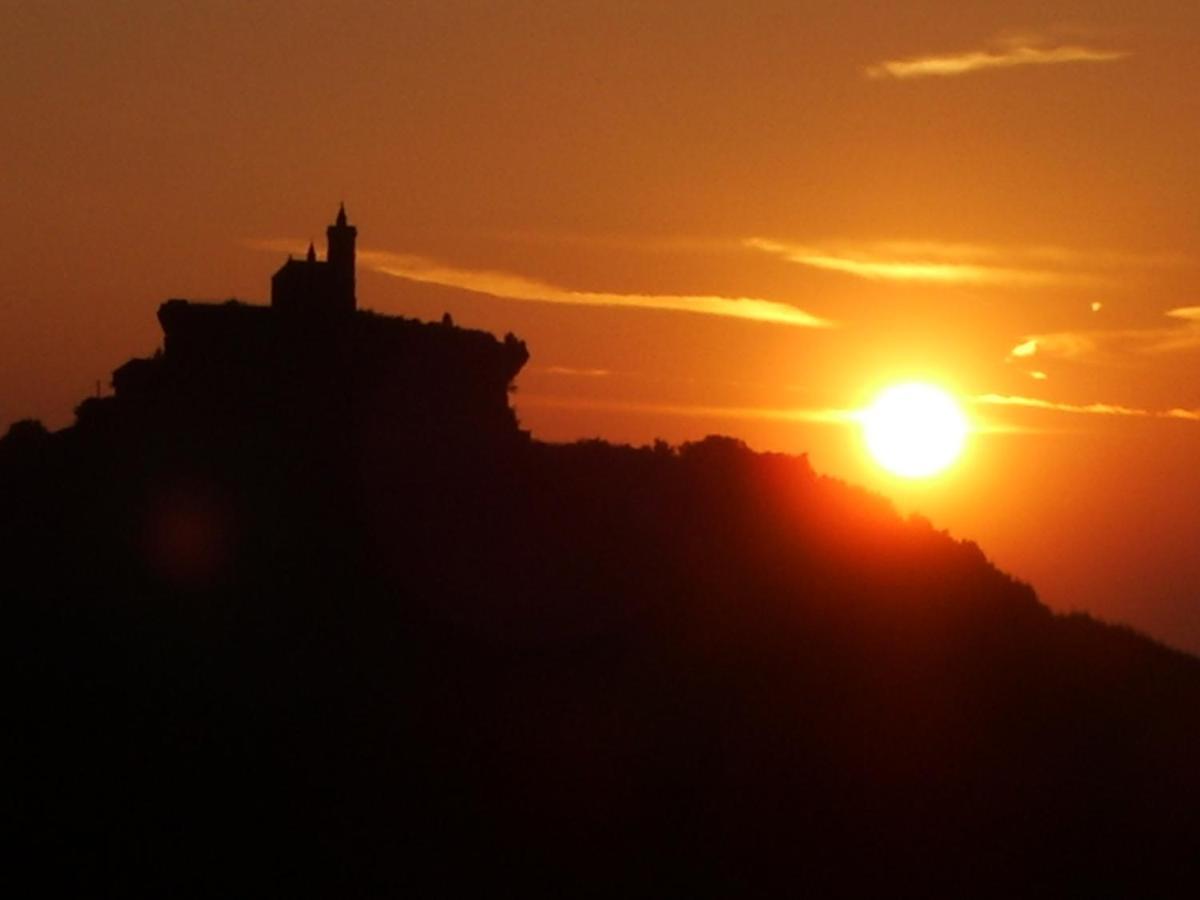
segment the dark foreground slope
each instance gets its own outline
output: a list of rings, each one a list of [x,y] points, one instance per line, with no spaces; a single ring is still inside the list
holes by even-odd
[[[5,551],[4,631],[12,699],[7,726],[18,860],[47,884],[73,884],[75,893],[225,896],[441,896],[463,881],[492,896],[532,888],[563,896],[691,893],[1042,895],[1102,886],[1132,893],[1193,893],[1200,818],[1200,663],[1119,628],[1047,612],[1030,589],[993,568],[975,546],[895,515],[883,500],[813,473],[804,459],[754,453],[729,438],[641,450],[593,442],[562,446],[482,435],[312,393],[311,386],[284,417],[261,405],[134,399],[90,405],[76,426],[50,436],[26,424],[0,442],[0,533]]]

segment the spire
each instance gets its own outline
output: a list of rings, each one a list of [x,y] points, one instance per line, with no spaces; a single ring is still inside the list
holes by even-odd
[[[356,308],[355,291],[355,245],[357,234],[357,227],[348,224],[344,203],[340,203],[335,223],[326,228],[327,248],[326,261],[328,265],[330,279],[336,293],[336,306],[351,313]]]
[[[316,261],[316,254],[314,246],[310,240],[306,258],[309,263]]]

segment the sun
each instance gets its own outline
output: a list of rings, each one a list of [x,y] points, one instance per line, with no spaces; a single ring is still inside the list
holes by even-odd
[[[877,463],[892,474],[907,478],[926,478],[941,472],[957,460],[965,446],[968,429],[966,416],[951,395],[942,389],[926,383],[911,382],[889,386],[879,393],[870,406],[861,413],[860,419],[867,448]]]

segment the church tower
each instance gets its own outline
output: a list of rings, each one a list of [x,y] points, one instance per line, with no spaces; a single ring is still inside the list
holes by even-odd
[[[344,204],[341,204],[334,224],[327,228],[327,249],[326,258],[329,269],[330,282],[338,307],[347,312],[356,310],[355,281],[355,247],[357,228],[348,224]]]

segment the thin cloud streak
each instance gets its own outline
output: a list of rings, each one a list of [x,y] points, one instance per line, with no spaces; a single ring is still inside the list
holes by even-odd
[[[772,421],[840,425],[860,425],[863,418],[863,409],[825,409],[737,407],[660,403],[523,393],[518,395],[517,406],[709,419]],[[1160,411],[1142,409],[1107,403],[1075,404],[1055,402],[1031,397],[986,393],[969,398],[973,404],[988,406],[1010,406],[1074,414],[1169,419],[1200,421],[1200,410],[1177,408]],[[971,429],[975,433],[1009,431],[1014,429],[976,422]]]
[[[738,407],[653,403],[521,393],[517,397],[517,407],[532,407],[671,416],[676,417],[715,419],[760,420],[844,425],[857,423],[861,417],[859,411],[835,409],[817,409]]]
[[[826,248],[794,244],[758,237],[743,240],[743,247],[768,253],[791,262],[817,269],[839,272],[874,281],[880,280],[940,284],[1032,286],[1097,283],[1097,278],[1077,273],[989,264],[980,260],[997,258],[1000,251],[969,245],[926,243],[885,243],[843,248]],[[1022,251],[1013,251],[1014,256],[1020,256]]]
[[[683,234],[629,234],[520,230],[483,232],[485,237],[510,243],[575,247],[624,252],[647,253],[721,253],[736,249],[736,244],[727,239]]]
[[[1130,56],[1129,52],[1104,50],[1080,45],[1066,45],[1055,47],[1040,47],[1027,44],[1020,44],[994,49],[969,50],[956,53],[918,56],[880,62],[865,69],[866,75],[874,79],[890,78],[902,79],[957,76],[990,69],[1002,69],[1026,66],[1039,66],[1089,62],[1094,63],[1119,61]]]
[[[581,368],[559,365],[551,365],[542,367],[533,367],[533,370],[546,374],[576,377],[606,377],[612,374],[610,370],[599,368]]]
[[[1115,269],[1176,267],[1192,264],[1190,257],[1176,253],[1134,253],[1100,249],[1080,250],[1050,245],[1005,247],[955,242],[921,241],[878,241],[854,245],[836,245],[832,248],[814,249],[813,253],[840,256],[864,255],[870,258],[915,258],[929,262],[1006,264],[1017,260],[1024,269],[1032,264],[1060,269],[1085,268]],[[524,232],[492,232],[489,237],[512,242],[567,245],[607,250],[653,253],[725,253],[748,248],[771,251],[790,248],[787,243],[759,237],[737,240],[689,235],[670,236]]]
[[[359,249],[357,259],[368,269],[402,279],[460,289],[508,300],[600,307],[645,309],[706,315],[806,328],[833,328],[836,323],[782,302],[752,297],[730,297],[711,295],[683,295],[629,294],[572,290],[535,279],[507,272],[458,268],[418,255]],[[278,252],[301,253],[305,244],[289,239],[265,239],[244,242],[254,248]]]
[[[734,407],[643,402],[528,393],[518,393],[517,407],[603,412],[637,415],[649,415],[699,419],[765,421],[859,427],[863,422],[865,410],[828,408],[820,409],[791,408]],[[974,434],[1021,433],[1029,430],[1006,425],[973,420],[969,430]],[[1173,410],[1165,415],[1174,418],[1191,417],[1191,412],[1184,410]],[[976,403],[989,402],[982,398],[974,398]],[[1028,405],[1041,405],[1036,401],[1029,401]]]
[[[1143,418],[1167,418],[1200,421],[1200,410],[1191,410],[1178,408],[1162,411],[1150,410],[1105,403],[1075,404],[1056,402],[1030,397],[995,394],[981,394],[972,398],[973,402],[985,405],[1012,406],[1077,414],[1134,417]]]
[[[378,251],[361,251],[358,258],[369,268],[381,273],[409,280],[457,288],[506,299],[583,306],[647,309],[715,316],[807,328],[830,328],[834,323],[784,303],[759,298],[687,295],[626,294],[572,290],[523,276],[497,271],[460,269],[418,256]]]

